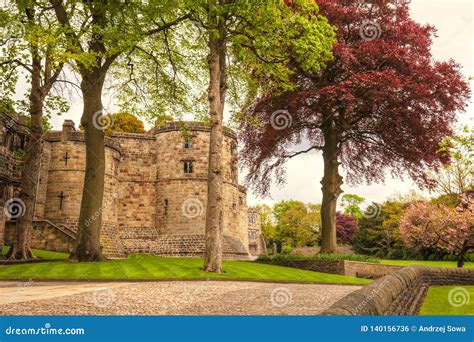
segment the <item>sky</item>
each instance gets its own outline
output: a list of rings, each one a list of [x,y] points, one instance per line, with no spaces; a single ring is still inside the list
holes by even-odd
[[[428,23],[436,27],[438,31],[438,37],[433,40],[432,52],[435,59],[443,61],[452,58],[462,66],[462,72],[466,77],[474,76],[474,63],[473,59],[474,39],[474,0],[412,0],[410,7],[411,15],[414,20],[422,24]],[[323,161],[320,152],[315,152],[296,157],[287,163],[286,184],[280,188],[272,187],[270,196],[263,199],[255,197],[249,188],[248,195],[248,203],[252,205],[263,203],[271,204],[284,199],[294,199],[309,203],[320,203],[322,198],[320,181],[322,177]],[[390,197],[407,193],[414,189],[420,191],[409,178],[399,179],[392,179],[388,174],[385,182],[380,184],[363,184],[356,186],[350,186],[346,183],[342,186],[344,193],[355,193],[365,198],[368,205],[371,201],[382,202]],[[54,129],[61,129],[62,124],[65,119],[71,119],[78,125],[82,110],[82,100],[75,94],[71,99],[71,109],[59,117],[53,117],[52,122]],[[474,105],[471,98],[471,102],[465,113],[459,113],[459,123],[464,124],[473,123],[474,113]],[[110,95],[105,95],[103,99],[104,105],[108,112],[113,112],[115,105],[115,99]],[[474,94],[474,81],[470,81],[471,88]],[[245,170],[239,176],[242,181]],[[20,85],[19,90],[26,88]]]

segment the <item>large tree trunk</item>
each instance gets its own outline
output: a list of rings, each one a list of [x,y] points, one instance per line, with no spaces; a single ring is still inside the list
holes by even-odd
[[[208,97],[210,108],[210,121],[211,127],[209,153],[208,178],[208,195],[206,216],[205,239],[205,256],[203,270],[210,272],[222,273],[222,249],[223,227],[223,160],[222,156],[223,142],[223,111],[226,88],[225,45],[225,25],[222,20],[218,20],[218,15],[216,12],[217,0],[209,0],[208,4],[209,8],[209,25],[211,28],[209,36],[209,54],[208,59],[210,80],[209,82]],[[218,34],[212,28],[217,30]]]
[[[77,236],[73,250],[70,256],[70,260],[75,261],[98,261],[105,260],[100,247],[100,232],[102,220],[101,210],[102,206],[104,188],[105,166],[104,133],[99,124],[94,124],[94,114],[103,110],[101,100],[102,90],[105,74],[96,69],[88,75],[83,75],[81,85],[84,107],[81,121],[85,134],[86,156],[86,167]]]
[[[39,57],[37,47],[32,46],[32,65],[30,103],[29,111],[31,119],[29,140],[26,146],[24,166],[23,165],[20,199],[24,205],[24,213],[17,218],[16,234],[12,242],[12,246],[7,255],[9,259],[19,259],[26,260],[31,258],[35,258],[30,247],[31,232],[34,216],[38,181],[40,168],[42,129],[44,97],[41,81],[41,58]]]
[[[324,173],[321,183],[323,196],[322,200],[321,213],[322,228],[321,249],[321,253],[335,253],[337,248],[336,227],[336,210],[337,200],[341,192],[342,178],[339,174],[338,169],[339,165],[338,158],[339,153],[336,133],[331,120],[327,119],[323,128],[323,132],[325,140],[323,149]]]

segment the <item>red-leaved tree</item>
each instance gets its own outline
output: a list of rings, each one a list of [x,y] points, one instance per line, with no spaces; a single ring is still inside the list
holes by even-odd
[[[284,182],[286,160],[314,150],[322,151],[324,162],[324,175],[322,181],[322,252],[334,252],[336,248],[336,203],[341,192],[342,178],[339,172],[340,166],[345,169],[348,183],[382,181],[387,168],[396,176],[409,175],[421,185],[432,185],[426,174],[427,169],[437,169],[450,158],[440,155],[438,143],[446,136],[451,136],[456,112],[464,109],[469,96],[469,89],[454,61],[442,62],[433,61],[430,49],[435,28],[418,24],[409,17],[408,1],[393,0],[366,2],[343,0],[319,0],[320,13],[328,18],[329,22],[337,27],[337,41],[333,49],[334,59],[319,73],[304,72],[298,63],[293,63],[294,73],[292,77],[295,89],[278,94],[263,94],[252,103],[241,126],[242,162],[249,171],[246,181],[261,195],[267,194],[273,177],[279,185]]]
[[[358,227],[356,218],[338,211],[336,214],[336,223],[337,243],[348,244],[352,243],[353,238],[356,231]]]

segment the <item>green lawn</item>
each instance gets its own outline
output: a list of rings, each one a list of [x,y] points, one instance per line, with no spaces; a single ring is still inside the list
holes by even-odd
[[[427,296],[420,310],[420,315],[474,315],[474,286],[438,286],[429,288]]]
[[[401,266],[418,265],[428,266],[445,267],[457,267],[457,262],[453,261],[428,261],[406,260],[382,260],[381,258],[380,263],[390,265],[397,265]],[[471,268],[474,267],[474,262],[466,262],[463,267],[467,267]]]
[[[65,261],[59,261],[48,263],[41,263],[0,266],[0,279],[66,279],[70,280],[79,279],[97,280],[102,279],[221,279],[245,279],[252,280],[285,281],[351,284],[368,284],[370,280],[365,279],[296,269],[247,261],[223,261],[225,273],[221,274],[208,273],[201,270],[202,264],[202,259],[192,258],[167,258],[141,254],[132,254],[126,259],[114,260],[92,263],[72,263]]]
[[[42,250],[33,249],[33,254],[38,257],[44,259],[67,259],[69,254],[65,253]],[[6,254],[10,248],[9,246],[5,246],[2,251],[1,255],[0,256],[0,260],[3,259]]]

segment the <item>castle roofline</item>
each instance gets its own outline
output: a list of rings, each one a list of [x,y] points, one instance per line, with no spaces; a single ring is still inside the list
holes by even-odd
[[[164,132],[177,131],[187,130],[194,131],[201,131],[210,132],[210,125],[204,122],[190,121],[174,121],[172,122],[168,122],[164,124],[151,129],[148,133],[154,135],[159,134]],[[224,135],[237,140],[237,133],[228,127],[224,127]]]

